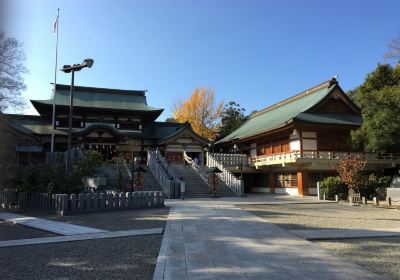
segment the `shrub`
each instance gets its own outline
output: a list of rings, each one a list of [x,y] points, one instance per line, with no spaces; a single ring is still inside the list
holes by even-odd
[[[367,161],[363,159],[359,156],[346,155],[339,163],[336,167],[337,167],[337,171],[339,175],[342,182],[346,184],[349,189],[353,192],[357,192],[362,184],[363,171],[367,163]]]
[[[334,176],[336,177],[328,177],[324,179],[321,183],[320,188],[321,193],[328,197],[333,197],[337,195],[342,199],[346,199],[348,194],[348,189],[345,185],[341,180],[339,176]]]
[[[383,200],[386,198],[386,190],[390,185],[391,181],[391,177],[387,176],[378,176],[374,174],[371,174],[367,177],[365,177],[363,182],[360,188],[360,191],[361,195],[369,199],[372,199],[375,195],[378,199]]]
[[[66,175],[65,163],[61,162],[54,163],[53,165],[45,164],[41,164],[30,166],[20,170],[18,174],[9,184],[13,184],[9,188],[19,191],[35,193],[33,192],[52,193],[80,193],[83,189],[82,178],[86,176],[91,176],[94,174],[95,170],[102,162],[102,156],[98,152],[92,151],[88,151],[85,157],[77,161],[74,165],[73,170],[70,176]]]

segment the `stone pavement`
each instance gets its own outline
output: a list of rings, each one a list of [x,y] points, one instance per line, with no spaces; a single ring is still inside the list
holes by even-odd
[[[0,219],[9,222],[39,229],[59,234],[64,235],[86,234],[95,233],[107,232],[106,230],[88,227],[76,225],[53,221],[43,219],[34,217],[30,217],[7,212],[2,212],[0,215]]]
[[[291,230],[289,231],[305,239],[310,240],[319,240],[340,239],[363,238],[389,237],[400,237],[400,229],[398,228],[396,229],[326,229],[304,230]]]
[[[354,264],[335,256],[314,244],[291,233],[229,203],[224,204],[212,203],[195,203],[191,200],[170,202],[171,209],[165,231],[153,280],[168,279],[178,280],[183,279],[228,279],[232,280],[239,279],[339,279],[381,279],[378,275],[369,272]]]

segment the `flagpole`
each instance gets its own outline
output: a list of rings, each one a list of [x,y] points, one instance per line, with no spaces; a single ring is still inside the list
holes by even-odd
[[[54,155],[54,150],[55,142],[54,144],[55,136],[55,107],[56,109],[55,102],[56,94],[57,74],[57,69],[58,49],[58,37],[59,17],[59,9],[58,7],[57,14],[57,23],[56,30],[56,43],[55,62],[54,80],[53,97],[53,102],[52,121],[52,126],[51,143],[51,147],[52,159]]]

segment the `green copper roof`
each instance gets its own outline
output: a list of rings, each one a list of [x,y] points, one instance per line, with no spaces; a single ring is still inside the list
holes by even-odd
[[[119,110],[140,111],[162,111],[163,109],[155,108],[147,105],[145,91],[123,90],[86,87],[75,86],[74,89],[74,107],[81,107]],[[56,94],[56,105],[69,106],[70,87],[65,85],[57,85]],[[33,100],[31,101],[34,106],[42,104],[49,105],[53,105],[53,96],[49,100]]]
[[[301,113],[295,117],[295,120],[308,122],[309,123],[323,123],[321,124],[327,123],[331,124],[352,125],[361,125],[362,123],[362,117],[358,115],[350,114],[336,114],[330,113],[332,114],[324,113],[326,114],[318,113]]]
[[[25,115],[11,114],[7,114],[7,116],[15,127],[26,133],[31,134],[50,135],[52,130],[51,127],[51,122],[42,118],[39,116]],[[66,133],[58,130],[55,130],[55,134],[60,135],[66,135]]]
[[[358,116],[351,116],[340,114],[330,114],[304,113],[313,107],[323,100],[335,87],[338,87],[335,79],[322,84],[307,91],[276,104],[267,108],[254,113],[249,118],[244,124],[227,136],[216,143],[222,143],[246,138],[285,126],[294,120],[318,123],[349,124],[355,124],[359,125],[362,122]]]

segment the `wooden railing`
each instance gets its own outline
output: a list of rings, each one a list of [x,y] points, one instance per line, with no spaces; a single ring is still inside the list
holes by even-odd
[[[400,154],[384,154],[380,155],[371,153],[349,152],[322,151],[291,151],[293,152],[280,153],[268,155],[259,156],[251,158],[251,163],[255,165],[269,165],[292,162],[295,162],[300,159],[331,160],[340,160],[348,155],[357,156],[368,161],[375,161],[382,162],[387,161],[392,162],[396,162],[400,161]]]
[[[207,153],[206,158],[206,165],[209,167],[217,167],[223,172],[221,173],[217,173],[217,174],[222,181],[233,191],[236,196],[243,196],[244,194],[244,184],[242,179],[238,179],[235,175],[225,168],[223,163],[218,160],[213,156],[216,154]]]

